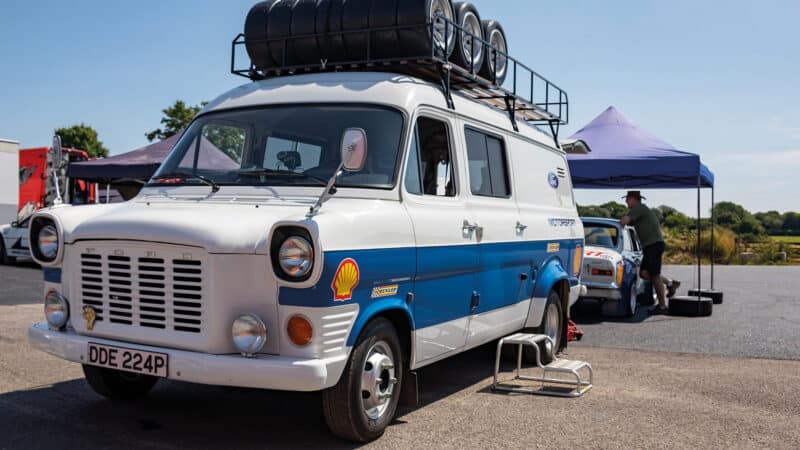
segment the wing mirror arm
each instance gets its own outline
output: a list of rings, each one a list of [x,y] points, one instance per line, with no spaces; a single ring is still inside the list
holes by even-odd
[[[312,217],[318,213],[324,203],[336,194],[337,190],[335,184],[338,178],[345,172],[360,172],[365,166],[367,155],[367,135],[365,130],[361,128],[348,128],[343,133],[340,151],[341,153],[341,162],[332,176],[329,180],[324,190],[316,202],[310,209],[307,215],[308,218]]]

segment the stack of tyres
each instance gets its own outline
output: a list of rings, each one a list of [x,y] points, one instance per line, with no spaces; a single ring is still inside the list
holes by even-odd
[[[477,9],[474,5],[468,2],[460,2],[453,4],[456,21],[460,28],[456,33],[456,47],[451,57],[451,62],[475,74],[479,72],[483,66],[485,52],[484,45],[481,41],[483,38],[483,27],[481,19]]]
[[[434,19],[440,15],[453,22],[455,18],[450,0],[267,0],[254,5],[250,10],[245,23],[245,47],[254,67],[263,71],[279,71],[293,66],[312,65],[324,62],[330,64],[363,62],[387,58],[424,57],[430,56],[433,48],[439,58],[448,59],[455,48],[456,34],[452,25]]]
[[[484,39],[491,45],[486,48],[482,67],[479,73],[479,75],[493,82],[498,85],[502,85],[506,78],[508,66],[508,49],[507,42],[504,31],[500,23],[494,20],[485,20],[482,22]]]

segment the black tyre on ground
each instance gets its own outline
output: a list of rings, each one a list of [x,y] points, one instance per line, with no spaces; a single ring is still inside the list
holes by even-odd
[[[108,398],[122,400],[135,400],[145,397],[155,385],[160,380],[156,377],[125,372],[104,368],[87,365],[82,365],[85,378],[92,389],[97,393]]]
[[[505,80],[508,70],[508,61],[507,57],[508,51],[506,36],[500,23],[494,20],[484,20],[482,23],[484,40],[488,41],[492,45],[486,47],[484,51],[484,60],[480,71],[480,75],[485,78],[496,83],[498,85],[502,85]]]
[[[274,66],[274,62],[269,51],[269,48],[266,41],[267,37],[267,19],[270,8],[277,0],[266,0],[258,3],[252,7],[247,16],[245,24],[245,46],[249,57],[256,68],[264,70]]]
[[[353,441],[368,442],[380,437],[394,417],[402,388],[405,360],[396,330],[389,320],[379,318],[369,323],[362,332],[339,381],[334,387],[323,391],[323,413],[330,430],[339,437]]]
[[[450,0],[404,0],[398,3],[397,14],[397,27],[406,26],[411,28],[398,30],[399,41],[398,46],[401,50],[401,57],[429,57],[433,47],[437,55],[447,60],[455,47],[455,28],[442,21],[435,21],[433,31],[429,25],[437,15],[442,15],[454,23],[455,17]]]
[[[481,20],[476,7],[472,4],[468,2],[453,3],[453,6],[457,24],[469,33],[465,33],[460,30],[456,30],[456,39],[455,48],[451,57],[451,62],[469,71],[476,73],[480,70],[483,64],[484,54],[484,46],[482,42],[478,40],[473,40],[473,35],[479,38],[483,39],[483,28]]]
[[[623,300],[625,302],[626,310],[626,317],[630,318],[635,317],[638,303],[636,284],[634,280],[629,288],[627,295]]]
[[[295,55],[290,52],[291,47],[287,45],[290,41],[291,34],[292,16],[293,7],[297,0],[277,0],[272,6],[267,16],[267,36],[270,41],[268,46],[272,59],[277,67],[292,66],[295,62]]]
[[[320,53],[316,37],[296,38],[300,36],[316,34],[318,0],[299,0],[294,4],[291,20],[291,28],[290,32],[293,39],[290,41],[289,50],[295,57],[297,64],[310,64],[319,63],[320,59]]]
[[[397,24],[397,12],[398,4],[403,0],[372,0],[370,12],[370,28],[374,29],[395,27]],[[398,46],[399,37],[396,30],[373,31],[371,39],[371,58],[391,58],[399,55]]]
[[[668,306],[670,315],[689,317],[702,317],[711,316],[713,311],[713,301],[709,298],[702,298],[686,296],[676,296],[669,299]]]
[[[566,316],[563,310],[560,297],[557,292],[552,291],[549,296],[546,305],[542,324],[534,330],[534,333],[548,335],[556,342],[555,348],[549,345],[541,344],[539,348],[542,364],[548,364],[556,358],[556,354],[561,351],[566,347],[566,329],[567,323]],[[534,349],[529,347],[524,347],[524,354],[525,360],[530,363],[536,362],[536,353]]]
[[[343,37],[348,61],[363,61],[367,59],[367,48],[369,36],[369,31],[357,32],[359,30],[366,30],[370,28],[369,19],[372,0],[347,0],[344,4],[344,8],[342,18],[342,30],[348,32]]]

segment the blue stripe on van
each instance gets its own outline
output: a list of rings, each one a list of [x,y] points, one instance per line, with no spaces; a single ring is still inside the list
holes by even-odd
[[[43,268],[44,281],[52,283],[61,283],[62,277],[62,269],[58,268]]]
[[[415,328],[422,328],[450,321],[473,314],[492,310],[534,297],[546,297],[556,282],[568,278],[571,287],[578,283],[578,279],[571,274],[573,249],[583,240],[561,240],[433,247],[360,250],[325,252],[325,263],[319,283],[312,288],[304,289],[281,288],[279,294],[280,305],[307,307],[326,307],[355,302],[360,305],[360,314],[371,314],[383,309],[375,303],[385,303],[387,308],[406,304],[407,294],[414,293],[414,302],[407,310]],[[352,299],[340,302],[335,301],[332,286],[335,274],[341,262],[348,258],[354,259],[359,267],[359,282],[352,294]],[[397,285],[397,291],[388,296],[373,298],[373,288],[390,287]],[[548,243],[560,243],[559,252],[547,253]],[[471,308],[473,290],[480,294],[477,308]]]

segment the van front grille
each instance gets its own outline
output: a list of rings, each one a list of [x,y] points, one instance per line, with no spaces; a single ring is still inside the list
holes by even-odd
[[[110,255],[93,248],[94,252],[81,252],[80,294],[83,306],[90,306],[95,310],[97,322],[136,327],[141,327],[190,333],[201,333],[203,326],[203,266],[200,260],[133,256],[121,251]]]

